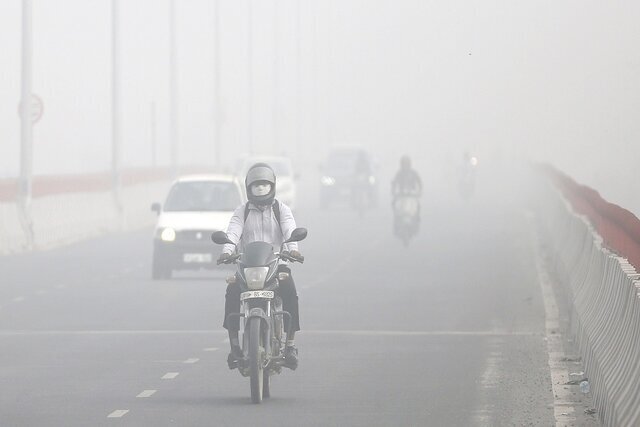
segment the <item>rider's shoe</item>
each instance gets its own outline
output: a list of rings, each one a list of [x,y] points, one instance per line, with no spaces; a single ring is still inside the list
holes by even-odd
[[[298,366],[298,349],[294,346],[286,346],[284,352],[284,366],[294,371]]]
[[[231,346],[231,351],[228,356],[227,360],[229,369],[234,369],[238,367],[238,362],[243,358],[243,354],[241,348],[238,346]]]

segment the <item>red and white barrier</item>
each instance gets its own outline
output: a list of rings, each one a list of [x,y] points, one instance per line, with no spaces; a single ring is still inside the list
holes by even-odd
[[[172,181],[167,170],[130,170],[122,175],[122,189],[120,193],[121,211],[111,190],[111,178],[109,174],[91,174],[70,176],[38,177],[33,181],[33,196],[25,214],[24,206],[20,205],[17,180],[7,180],[0,182],[0,254],[17,253],[34,249],[47,249],[115,231],[130,230],[152,225],[157,217],[150,211],[151,203],[163,200]]]
[[[539,214],[545,224],[555,259],[557,272],[566,286],[572,302],[572,325],[591,385],[595,404],[602,422],[608,426],[625,426],[640,425],[640,324],[639,275],[635,269],[640,265],[640,220],[621,207],[606,202],[593,190],[575,183],[570,178],[551,168],[545,167],[542,172],[548,180],[543,189],[544,199]]]

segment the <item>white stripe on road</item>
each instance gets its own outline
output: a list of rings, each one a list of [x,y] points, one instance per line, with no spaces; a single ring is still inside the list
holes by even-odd
[[[25,297],[21,296],[13,298],[12,302],[21,302],[25,300]]]
[[[489,336],[544,336],[543,332],[523,331],[489,330],[467,331],[438,330],[430,331],[382,330],[305,330],[300,332],[309,335],[337,335],[370,336]],[[170,335],[187,335],[191,334],[198,335],[205,335],[223,333],[227,331],[213,330],[70,330],[66,331],[62,330],[24,331],[26,330],[6,331],[0,331],[0,336],[39,335],[161,335],[165,334]],[[225,338],[222,342],[229,343],[229,339]],[[216,351],[206,349],[204,351]]]
[[[135,397],[140,398],[147,398],[151,396],[157,392],[157,390],[145,390]]]
[[[305,334],[332,335],[376,336],[485,336],[489,337],[500,336],[542,336],[543,334],[539,332],[523,331],[505,331],[501,330],[485,331],[451,331],[447,330],[439,331],[405,331],[383,330],[312,330],[308,331],[301,331]]]
[[[190,358],[186,360],[182,363],[189,364],[194,364],[196,363],[201,359],[197,358]]]
[[[575,391],[565,385],[569,380],[569,372],[562,361],[566,359],[564,351],[564,339],[560,325],[560,314],[551,280],[540,253],[541,243],[535,229],[535,217],[530,213],[527,217],[529,223],[534,256],[538,279],[544,304],[545,316],[545,340],[547,344],[548,362],[554,402],[554,415],[557,426],[573,425],[576,421],[575,408],[578,404]]]
[[[117,410],[106,416],[109,418],[120,418],[122,417],[130,411],[128,410]]]
[[[47,291],[43,290],[38,290],[36,293],[36,295],[41,296],[47,294]]]
[[[177,372],[168,372],[170,373],[166,373],[161,379],[174,379],[180,374]]]
[[[39,330],[23,330],[7,331],[0,331],[0,336],[31,335],[162,335],[166,334],[173,335],[203,334],[203,335],[223,333],[226,334],[226,331],[216,330]]]
[[[210,347],[212,348],[204,348],[203,351],[207,352],[211,352],[216,351],[219,349],[215,347]]]

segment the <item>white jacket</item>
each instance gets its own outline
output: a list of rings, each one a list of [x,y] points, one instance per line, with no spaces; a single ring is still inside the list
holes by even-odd
[[[261,241],[269,243],[273,245],[274,251],[278,252],[282,243],[290,237],[292,232],[296,227],[296,223],[290,208],[282,202],[278,201],[280,209],[280,224],[279,226],[272,209],[270,205],[263,210],[249,202],[249,213],[246,221],[244,220],[245,204],[240,205],[234,212],[229,224],[226,232],[229,239],[236,244],[238,252],[243,252],[244,245],[256,241]],[[235,246],[230,244],[225,244],[223,248],[223,252],[230,254],[234,252]],[[285,245],[285,250],[298,250],[297,242],[292,242]]]

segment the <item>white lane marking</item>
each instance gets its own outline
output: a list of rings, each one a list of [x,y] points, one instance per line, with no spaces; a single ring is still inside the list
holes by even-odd
[[[139,398],[147,398],[151,396],[157,392],[157,390],[144,390],[144,391],[137,395],[136,397]]]
[[[210,347],[212,348],[204,348],[203,351],[207,352],[211,352],[216,351],[219,349],[215,347]]]
[[[196,363],[201,359],[197,358],[190,358],[186,360],[182,363],[189,364],[194,364]]]
[[[498,336],[544,336],[542,332],[520,331],[488,330],[472,331],[455,331],[447,330],[425,331],[381,330],[304,330],[303,333],[309,335],[331,335],[374,336],[485,336],[489,337]],[[48,335],[160,335],[164,334],[175,335],[203,334],[203,335],[220,333],[223,331],[211,330],[158,330],[156,331],[148,330],[72,330],[68,331],[60,330],[29,331],[19,330],[14,331],[0,331],[0,336],[16,336],[27,335],[25,336]],[[229,344],[229,339],[227,338],[221,342]],[[204,351],[216,351],[206,349]]]
[[[559,310],[550,278],[546,269],[543,265],[542,257],[540,251],[541,243],[535,230],[534,215],[530,214],[528,218],[537,273],[544,304],[545,316],[545,340],[547,344],[548,360],[554,403],[554,416],[557,426],[573,425],[576,420],[575,414],[573,390],[565,386],[569,379],[569,373],[563,361],[566,357],[563,347],[564,338],[561,332]]]
[[[116,410],[107,416],[109,418],[120,418],[122,417],[130,411],[128,410]]]
[[[177,372],[168,372],[170,373],[166,373],[161,379],[174,379],[180,374]]]
[[[486,331],[450,331],[446,330],[436,331],[416,331],[372,330],[305,330],[303,334],[334,335],[349,335],[372,336],[485,336],[489,337],[510,336],[542,336],[543,334],[539,332],[519,331],[504,331],[500,330]]]
[[[47,294],[47,291],[43,290],[38,290],[36,293],[36,295],[41,296]]]
[[[12,302],[21,302],[25,300],[25,297],[21,296],[13,298]]]
[[[58,289],[66,289],[67,287],[67,285],[63,284],[59,284],[55,286]]]
[[[164,335],[162,334],[175,335],[204,334],[206,335],[211,334],[226,333],[226,331],[212,330],[44,330],[40,331],[34,330],[16,330],[12,331],[0,331],[0,336],[33,335]]]

